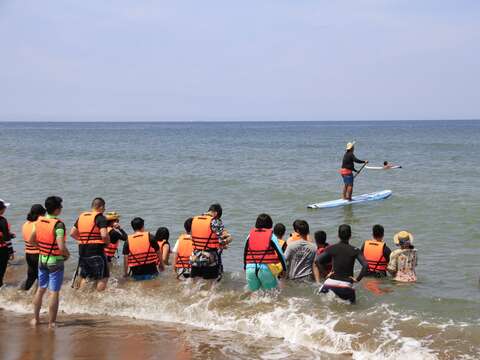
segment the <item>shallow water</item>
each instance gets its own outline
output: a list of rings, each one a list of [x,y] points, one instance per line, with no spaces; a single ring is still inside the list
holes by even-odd
[[[221,337],[221,355],[244,358],[258,357],[267,358],[312,357],[397,358],[407,354],[409,358],[438,358],[478,357],[480,351],[479,226],[480,194],[475,188],[480,171],[471,162],[480,149],[480,122],[356,122],[352,123],[247,123],[87,124],[24,124],[0,123],[0,144],[5,171],[0,172],[2,188],[0,196],[13,204],[6,215],[18,235],[26,212],[33,202],[42,202],[47,195],[58,194],[64,198],[64,219],[70,227],[79,211],[86,209],[93,196],[104,196],[109,208],[121,212],[125,226],[134,215],[144,217],[150,230],[167,225],[175,239],[187,217],[202,212],[215,200],[224,206],[224,221],[237,240],[223,256],[227,275],[215,288],[196,291],[200,284],[178,283],[167,274],[152,283],[138,284],[114,280],[106,294],[76,294],[66,288],[61,308],[67,313],[125,317],[181,324],[210,330],[206,335],[213,345]],[[389,244],[395,232],[404,228],[414,233],[419,256],[418,284],[399,286],[389,281],[366,279],[358,288],[358,305],[350,306],[331,298],[316,295],[314,286],[287,283],[279,293],[248,296],[245,292],[241,260],[244,238],[259,212],[267,212],[289,226],[297,217],[308,220],[312,230],[325,229],[333,243],[337,226],[345,222],[353,226],[353,244],[360,245],[376,222],[384,224]],[[341,180],[337,173],[344,143],[357,139],[357,155],[379,165],[385,160],[402,164],[405,169],[389,171],[365,171],[358,177],[355,191],[359,193],[391,189],[395,195],[385,201],[329,210],[306,210],[306,204],[338,198]],[[28,301],[12,286],[0,290],[1,308],[21,312],[29,310]],[[13,284],[21,277],[21,267],[12,267]],[[21,243],[16,241],[18,256],[23,254]],[[73,274],[75,264],[71,262],[69,268]]]

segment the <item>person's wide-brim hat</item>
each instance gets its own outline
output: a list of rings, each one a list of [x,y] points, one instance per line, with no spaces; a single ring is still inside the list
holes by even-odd
[[[401,231],[394,235],[394,242],[396,245],[400,245],[408,243],[413,244],[414,238],[412,234],[406,231]]]
[[[352,142],[347,143],[346,148],[346,150],[350,150],[355,146],[355,142],[354,141]]]
[[[8,208],[11,204],[7,202],[2,199],[0,199],[0,205],[2,204],[4,205],[0,207],[1,208]]]

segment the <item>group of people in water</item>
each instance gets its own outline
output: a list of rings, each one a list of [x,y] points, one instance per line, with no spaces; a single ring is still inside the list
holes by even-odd
[[[372,239],[365,241],[361,249],[350,245],[351,227],[345,223],[338,228],[338,242],[331,245],[327,242],[327,234],[319,229],[311,237],[309,225],[305,220],[295,220],[292,233],[287,237],[285,225],[273,222],[269,214],[259,214],[245,242],[243,260],[248,289],[252,291],[273,289],[278,287],[280,279],[318,282],[321,293],[332,292],[340,298],[354,303],[356,299],[354,285],[365,276],[385,277],[389,272],[397,282],[416,282],[415,268],[418,258],[411,234],[403,230],[395,235],[394,242],[399,248],[392,252],[384,241],[384,228],[380,225],[373,226]],[[169,230],[164,227],[159,228],[154,235],[146,231],[144,219],[137,217],[131,220],[132,231],[129,236],[120,224],[120,215],[115,212],[106,212],[106,202],[101,198],[95,198],[91,204],[91,209],[80,214],[68,234],[78,243],[79,260],[72,284],[74,288],[83,288],[88,281],[99,291],[104,291],[107,285],[113,260],[123,241],[123,274],[137,281],[153,279],[170,264],[172,253],[174,273],[178,279],[191,278],[219,281],[223,273],[222,252],[230,247],[233,238],[223,225],[221,204],[212,204],[205,213],[187,219],[184,223],[184,230],[172,248],[169,242]],[[28,267],[26,280],[21,288],[28,291],[38,279],[38,286],[34,299],[34,314],[33,325],[38,324],[43,298],[47,290],[50,294],[49,311],[49,325],[54,328],[59,304],[59,295],[64,277],[64,264],[71,256],[66,243],[67,231],[65,224],[59,217],[62,211],[62,198],[50,195],[43,204],[33,205],[22,228],[22,236],[25,246],[25,256]],[[9,261],[14,255],[12,240],[15,236],[4,215],[9,204],[0,199],[0,287]],[[354,277],[354,265],[357,260],[361,266],[360,274]]]

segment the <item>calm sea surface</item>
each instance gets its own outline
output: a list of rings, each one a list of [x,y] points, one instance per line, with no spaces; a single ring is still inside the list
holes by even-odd
[[[146,286],[113,280],[109,291],[102,295],[90,294],[77,296],[67,288],[62,304],[66,312],[132,317],[209,329],[213,340],[220,333],[224,338],[224,355],[241,358],[313,358],[374,358],[454,358],[463,355],[473,358],[480,356],[480,203],[478,155],[480,151],[480,122],[416,122],[267,123],[0,123],[0,197],[12,203],[6,215],[18,235],[31,203],[43,202],[46,196],[56,194],[64,198],[64,219],[69,228],[80,211],[87,209],[92,198],[98,196],[106,198],[108,209],[120,212],[126,230],[132,217],[143,216],[150,231],[164,225],[170,229],[173,243],[186,218],[206,210],[211,203],[220,202],[224,209],[224,222],[235,238],[234,244],[224,255],[226,277],[211,291],[189,283],[178,284],[168,273]],[[379,223],[385,225],[387,242],[393,247],[392,234],[403,229],[413,232],[419,253],[418,284],[398,286],[388,280],[364,280],[358,287],[358,305],[350,306],[331,298],[315,295],[315,286],[288,283],[279,293],[247,296],[242,269],[242,251],[246,234],[260,212],[270,213],[275,222],[284,222],[290,232],[292,222],[298,218],[308,220],[312,231],[324,229],[333,243],[338,224],[349,223],[353,228],[352,244],[359,245],[369,237],[372,225]],[[355,194],[390,189],[394,196],[384,201],[329,210],[306,210],[308,203],[337,199],[340,194],[342,182],[338,173],[345,143],[357,140],[356,155],[376,165],[386,160],[404,166],[401,170],[383,171],[366,170],[356,179]],[[1,309],[27,312],[29,301],[11,286],[0,289]],[[18,257],[24,256],[21,240],[15,242]],[[138,303],[153,304],[148,312]],[[76,263],[71,260],[68,270],[73,273]],[[251,336],[261,340],[252,345]]]

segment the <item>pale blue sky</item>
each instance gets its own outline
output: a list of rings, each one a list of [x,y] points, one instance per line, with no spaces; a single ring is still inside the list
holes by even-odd
[[[286,120],[429,119],[480,118],[480,1],[405,0],[265,1],[216,1],[204,0],[144,1],[0,0],[0,120]]]

